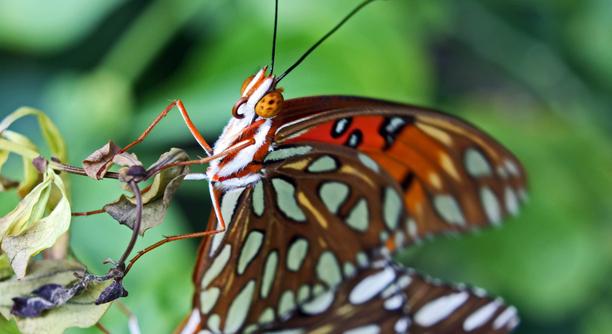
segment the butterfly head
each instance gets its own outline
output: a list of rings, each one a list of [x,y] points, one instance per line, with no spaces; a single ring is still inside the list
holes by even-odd
[[[235,118],[243,118],[246,116],[251,117],[255,114],[260,117],[265,118],[270,118],[274,117],[280,113],[284,100],[282,95],[283,89],[275,87],[275,76],[272,74],[267,74],[267,67],[265,67],[253,75],[247,77],[242,85],[241,92],[241,96],[232,109],[232,113]]]

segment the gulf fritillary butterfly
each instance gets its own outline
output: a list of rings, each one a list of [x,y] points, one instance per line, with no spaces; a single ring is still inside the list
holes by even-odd
[[[209,156],[210,164],[205,174],[189,176],[208,180],[214,208],[209,220],[208,231],[190,235],[215,234],[202,242],[193,279],[196,287],[192,312],[181,326],[180,333],[505,333],[519,324],[515,309],[477,289],[443,284],[393,263],[390,256],[395,252],[430,236],[452,232],[461,233],[485,226],[499,224],[504,217],[517,214],[521,200],[525,199],[525,175],[520,163],[510,152],[478,129],[454,117],[425,108],[365,98],[342,96],[308,97],[284,101],[278,82],[321,42],[361,8],[374,0],[363,2],[278,78],[265,68],[243,82],[240,98],[232,110],[233,117],[214,146],[209,146],[191,122],[181,102],[176,103],[193,135]]]

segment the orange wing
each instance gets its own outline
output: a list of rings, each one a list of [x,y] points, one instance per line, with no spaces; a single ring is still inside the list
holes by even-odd
[[[404,203],[410,217],[406,227],[413,241],[434,234],[465,231],[483,225],[500,223],[504,217],[518,213],[520,202],[526,198],[526,179],[523,167],[513,155],[496,141],[470,124],[448,115],[423,108],[364,98],[331,96],[327,97],[310,97],[286,101],[285,109],[275,121],[276,131],[274,141],[276,145],[314,141],[336,144],[351,147],[368,155],[399,184],[403,191]]]

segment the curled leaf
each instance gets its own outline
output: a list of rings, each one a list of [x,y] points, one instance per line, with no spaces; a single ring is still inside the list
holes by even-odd
[[[98,180],[104,177],[104,176],[112,164],[112,162],[115,157],[122,149],[111,141],[109,142],[89,155],[82,163],[83,164],[83,168],[89,177]]]
[[[23,278],[30,258],[45,249],[52,247],[61,235],[67,231],[70,223],[71,215],[70,206],[62,179],[49,167],[44,175],[43,181],[21,200],[17,207],[0,219],[0,247],[8,256],[12,268],[18,278]],[[50,198],[55,194],[59,194],[59,199]],[[50,203],[52,207],[48,209]]]
[[[90,327],[99,321],[108,308],[109,304],[97,306],[95,302],[98,296],[109,286],[110,282],[88,281],[86,287],[75,284],[74,272],[84,272],[83,266],[73,261],[44,261],[36,261],[32,266],[29,275],[19,280],[15,278],[0,282],[0,314],[7,319],[15,319],[18,328],[23,334],[36,333],[63,333],[66,328],[75,327]],[[11,308],[15,310],[12,314]]]
[[[139,233],[142,235],[145,231],[162,223],[165,217],[167,210],[174,195],[181,183],[185,175],[189,173],[189,168],[186,166],[176,166],[164,170],[155,176],[152,183],[148,188],[144,190],[142,195],[143,205],[142,223]],[[122,195],[118,200],[105,206],[104,210],[121,224],[133,228],[136,217],[136,206],[133,198]],[[169,152],[164,153],[152,167],[176,162],[189,160],[189,156],[182,150],[173,147]]]
[[[9,130],[5,130],[0,135],[0,154],[4,155],[7,159],[10,152],[21,156],[23,169],[23,178],[18,186],[18,192],[21,197],[24,197],[34,186],[40,182],[40,175],[32,164],[32,160],[39,155],[38,148],[26,137],[18,133]]]
[[[140,162],[135,154],[131,153],[124,152],[113,157],[113,163],[117,164],[117,165],[125,167],[142,166],[142,163]]]
[[[67,159],[66,146],[64,141],[58,129],[48,116],[41,111],[30,107],[22,107],[10,114],[0,121],[0,133],[2,133],[13,123],[17,120],[26,116],[32,115],[37,117],[38,123],[42,134],[53,155],[64,162]]]
[[[38,148],[26,137],[18,133],[8,130],[8,127],[21,118],[31,115],[36,116],[42,135],[50,150],[52,155],[63,161],[67,160],[66,145],[59,131],[52,121],[42,112],[33,108],[23,107],[10,114],[0,121],[0,169],[6,160],[8,153],[13,153],[21,156],[23,165],[24,176],[18,187],[18,193],[22,197],[29,193],[32,188],[40,182],[40,175],[36,170],[32,164],[32,160],[40,155]]]

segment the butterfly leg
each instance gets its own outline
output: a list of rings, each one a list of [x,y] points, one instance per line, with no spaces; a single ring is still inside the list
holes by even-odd
[[[140,136],[135,140],[126,146],[122,150],[123,152],[127,151],[144,140],[159,122],[176,106],[181,114],[185,123],[192,135],[204,150],[209,157],[213,154],[213,149],[206,141],[193,123],[188,113],[181,100],[179,99],[169,104],[154,120]]]
[[[218,222],[218,226],[216,228],[198,232],[172,236],[168,236],[161,240],[153,244],[138,252],[130,261],[124,273],[127,274],[136,261],[141,257],[147,253],[165,244],[173,241],[196,238],[201,238],[225,232],[226,230],[226,224],[221,214],[220,202],[218,196],[212,190],[213,188],[212,185],[210,186],[212,197],[213,207],[217,217]]]

